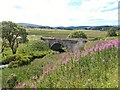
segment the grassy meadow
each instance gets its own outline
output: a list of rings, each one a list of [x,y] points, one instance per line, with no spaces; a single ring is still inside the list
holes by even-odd
[[[106,37],[107,33],[106,31],[92,30],[79,30],[82,31],[87,35],[88,39],[94,38],[98,38],[97,40],[88,42],[84,45],[84,49],[81,51],[78,50],[74,52],[66,52],[62,53],[54,52],[45,54],[43,58],[39,57],[43,51],[49,51],[43,42],[32,43],[36,40],[39,40],[41,36],[44,37],[66,38],[67,38],[70,32],[73,32],[73,30],[61,30],[43,29],[39,29],[35,28],[37,29],[27,29],[29,42],[28,44],[20,44],[18,49],[18,53],[16,54],[30,55],[39,56],[36,58],[28,64],[23,66],[10,68],[3,68],[2,71],[2,87],[5,88],[11,87],[12,88],[117,88],[118,86],[118,43],[120,43],[120,41],[116,39],[118,38],[116,37]],[[39,46],[38,48],[33,48],[29,45]],[[38,50],[40,48],[43,50]],[[44,46],[42,48],[41,45],[42,45]],[[0,72],[1,74],[1,69]]]
[[[63,30],[57,29],[59,30],[47,29],[28,29],[27,31],[29,35],[34,35],[38,36],[39,35],[45,37],[49,37],[62,38],[67,38],[70,32],[76,31],[75,30]],[[87,33],[87,37],[90,38],[94,38],[99,37],[97,38],[102,38],[106,37],[107,33],[106,31],[92,30],[80,30],[79,31],[83,31],[86,35]],[[77,31],[79,30],[76,30]]]
[[[118,63],[117,48],[113,47],[112,48],[110,47],[106,50],[104,50],[108,47],[106,43],[106,48],[102,50],[98,50],[96,51],[89,49],[83,52],[79,52],[73,53],[73,56],[71,55],[72,53],[70,53],[70,57],[66,56],[68,57],[65,56],[65,61],[67,61],[63,64],[53,72],[52,72],[45,77],[41,83],[37,84],[37,87],[42,88],[46,87],[49,88],[49,87],[52,88],[72,88],[110,88],[112,87],[117,88],[118,86]],[[94,49],[101,49],[101,47],[104,48],[104,46],[95,46]],[[89,53],[91,54],[88,54]]]

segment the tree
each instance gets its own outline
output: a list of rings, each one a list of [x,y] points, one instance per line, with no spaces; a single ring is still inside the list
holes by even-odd
[[[87,38],[87,35],[81,31],[73,31],[75,32],[71,32],[68,36],[68,37],[73,38]]]
[[[23,43],[27,41],[27,36],[26,29],[23,27],[17,24],[10,21],[3,21],[2,24],[2,28],[1,26],[2,30],[2,38],[3,44],[2,42],[3,50],[4,50],[5,45],[6,41],[8,41],[8,45],[9,45],[11,49],[13,54],[17,54],[16,53],[19,43],[19,39],[23,41],[20,42],[24,42]]]
[[[108,29],[107,36],[111,36],[109,37],[113,36],[117,36],[116,29],[117,28],[111,27],[109,31]]]

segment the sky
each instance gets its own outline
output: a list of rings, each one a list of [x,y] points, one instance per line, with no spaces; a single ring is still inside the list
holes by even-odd
[[[118,25],[118,1],[120,0],[0,0],[0,22],[3,21],[12,21],[16,23],[28,23],[40,25],[47,26],[91,26],[110,25]]]

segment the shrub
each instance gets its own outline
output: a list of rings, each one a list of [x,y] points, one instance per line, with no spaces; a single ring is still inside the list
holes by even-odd
[[[36,41],[32,41],[31,44],[33,46],[31,46],[34,52],[35,51],[44,51],[49,49],[47,45],[44,41],[40,40],[34,40]]]
[[[32,60],[32,56],[24,56],[21,54],[16,54],[8,56],[2,60],[2,64],[10,64],[7,66],[11,68],[12,67],[16,67],[25,65],[29,64]]]
[[[118,32],[118,36],[120,36],[120,29]]]
[[[5,57],[12,55],[12,51],[11,50],[7,50],[3,52],[2,51],[2,56]]]
[[[51,50],[47,50],[49,51],[36,51],[31,53],[30,55],[34,58],[41,58],[46,55],[51,53],[55,53]]]
[[[29,43],[21,45],[18,49],[18,53],[24,54],[28,55],[35,51],[44,51],[49,50],[48,46],[47,45],[44,41],[40,40],[36,40],[34,41],[30,41]]]
[[[108,29],[107,36],[112,37],[113,36],[117,36],[116,30],[112,28],[109,30]]]
[[[32,61],[32,57],[31,56],[27,56],[19,55],[17,56],[16,54],[15,60],[9,63],[8,67],[10,68],[15,67],[13,68],[25,65],[27,65]]]
[[[7,83],[7,88],[14,88],[14,87],[17,82],[17,76],[15,74],[11,74],[8,78]]]
[[[8,64],[13,61],[19,60],[20,59],[20,55],[16,54],[12,55],[10,55],[6,57],[2,60],[2,64]]]
[[[76,32],[71,32],[68,36],[68,37],[73,38],[87,38],[87,35],[81,31],[74,31]]]

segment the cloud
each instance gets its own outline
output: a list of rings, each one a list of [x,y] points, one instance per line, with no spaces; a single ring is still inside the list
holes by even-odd
[[[15,5],[14,8],[19,9],[24,9],[20,6],[18,5]]]
[[[107,26],[107,23],[111,25],[113,24],[117,24],[118,10],[117,11],[118,5],[118,0],[79,0],[0,0],[0,10],[1,12],[0,17],[0,21],[6,20],[10,20],[16,22],[23,22],[37,24],[41,25],[58,26],[66,26],[77,25],[75,26],[82,25],[102,25],[106,24]]]

